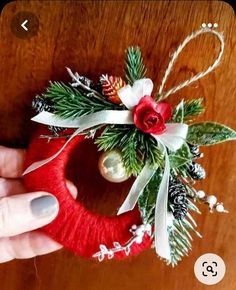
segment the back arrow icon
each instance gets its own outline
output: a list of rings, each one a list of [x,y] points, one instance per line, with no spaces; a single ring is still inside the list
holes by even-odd
[[[28,31],[28,29],[26,25],[28,22],[28,20],[25,20],[21,25],[22,28],[26,31]]]

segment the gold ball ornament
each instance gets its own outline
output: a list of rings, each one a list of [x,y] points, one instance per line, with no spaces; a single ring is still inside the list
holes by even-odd
[[[122,157],[119,151],[115,150],[114,150],[103,152],[99,159],[98,163],[98,167],[101,175],[107,180],[111,182],[118,183],[122,182],[128,179],[129,177],[126,172],[125,168],[123,164]]]

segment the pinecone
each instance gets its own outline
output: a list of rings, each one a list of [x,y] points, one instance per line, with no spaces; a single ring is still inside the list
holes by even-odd
[[[193,145],[189,143],[188,144],[191,154],[193,155],[193,158],[199,158],[201,156],[200,149],[199,145]]]
[[[117,93],[117,91],[121,88],[126,85],[125,81],[123,81],[121,77],[110,76],[106,75],[102,75],[100,78],[100,80],[102,87],[102,93],[106,96],[107,96],[110,101],[117,104],[121,104],[121,101]]]
[[[191,163],[193,164],[190,164],[187,170],[189,174],[193,179],[198,180],[205,179],[206,175],[205,169],[199,164],[194,162]]]
[[[40,96],[36,96],[32,101],[32,108],[35,109],[36,112],[39,113],[43,111],[47,111],[48,112],[52,111],[52,109],[51,107],[45,99],[46,98],[44,98]],[[65,128],[53,126],[48,126],[48,130],[51,131],[54,135],[55,136],[59,136],[58,132],[65,130]]]
[[[181,220],[185,218],[187,214],[188,210],[186,205],[186,207],[184,206],[176,206],[175,205],[173,214],[175,219]]]
[[[173,211],[173,214],[176,219],[182,219],[186,216],[188,209],[188,205],[187,207],[188,201],[186,197],[187,193],[185,186],[180,182],[176,179],[172,178],[170,180],[169,187],[168,198],[170,203],[171,203]]]
[[[45,99],[46,98],[44,98],[40,96],[36,96],[32,101],[32,108],[35,109],[36,112],[39,113],[43,111],[51,111],[51,107]]]

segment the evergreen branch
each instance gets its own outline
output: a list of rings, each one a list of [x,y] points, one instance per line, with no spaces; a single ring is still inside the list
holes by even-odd
[[[128,175],[135,175],[135,176],[139,174],[143,166],[143,161],[141,157],[138,153],[138,142],[137,135],[138,129],[131,125],[122,126],[116,125],[111,125],[106,127],[100,136],[95,140],[95,144],[97,144],[99,150],[111,150],[115,148],[121,151],[124,164],[126,170]]]
[[[157,168],[157,169],[155,173],[141,194],[138,200],[138,204],[139,208],[142,218],[143,222],[149,224],[153,224],[154,222],[155,209],[157,193],[158,193],[159,186],[161,182],[163,174],[161,168]]]
[[[124,139],[132,128],[134,126],[120,126],[108,125],[104,130],[100,136],[95,140],[95,144],[97,144],[100,151],[103,150],[105,151],[114,149],[115,148],[120,148],[121,142],[124,143],[125,141]]]
[[[171,256],[170,260],[166,261],[168,265],[172,265],[172,267],[176,266],[182,259],[184,256],[188,256],[188,253],[191,249],[192,248],[191,244],[192,238],[190,234],[191,231],[197,235],[198,237],[202,237],[199,233],[195,228],[196,224],[192,217],[191,216],[189,212],[186,218],[185,218],[181,220],[174,219],[173,224],[173,225],[168,227],[169,237],[170,246],[171,250]],[[199,213],[199,211],[197,207],[192,207],[191,204],[188,204],[188,209],[193,211]],[[192,221],[193,225],[189,222]],[[190,221],[187,220],[187,218],[188,217]]]
[[[203,98],[200,98],[191,100],[185,102],[184,109],[184,121],[190,120],[189,119],[189,118],[197,116],[203,113],[205,109],[204,110],[203,102]]]
[[[146,68],[143,62],[143,60],[140,48],[138,47],[130,47],[126,50],[125,69],[125,74],[126,80],[131,86],[134,82],[134,81],[145,77],[146,72]]]
[[[121,149],[124,166],[126,169],[128,175],[132,175],[132,174],[136,176],[139,174],[142,169],[143,165],[143,161],[137,153],[138,149],[138,143],[136,137],[136,136],[138,129],[134,127],[133,129],[129,131],[129,132],[124,139],[125,139],[125,142],[121,140],[122,147]]]
[[[190,164],[191,164],[191,160],[188,161],[190,162],[187,162],[184,164],[180,166],[175,168],[175,170],[177,174],[178,175],[185,179],[189,178],[191,180],[189,181],[194,181],[194,180],[190,174],[189,173],[188,169]]]
[[[169,239],[170,246],[171,252],[171,256],[170,260],[166,260],[166,264],[174,266],[185,256],[187,256],[189,251],[191,250],[191,246],[192,238],[190,234],[192,232],[198,236],[201,237],[201,236],[195,228],[196,224],[189,211],[200,213],[199,209],[188,199],[187,205],[188,211],[186,217],[181,220],[175,219],[173,218],[172,224],[170,223],[168,227]],[[154,224],[155,220],[155,213],[156,199],[161,181],[162,180],[163,170],[159,167],[156,172],[140,196],[138,202],[140,212],[144,223]],[[168,210],[173,211],[171,203]]]
[[[203,103],[203,98],[199,98],[197,99],[190,100],[188,101],[184,101],[182,100],[176,107],[173,113],[173,117],[172,118],[173,122],[178,122],[183,123],[181,122],[191,121],[191,118],[199,115],[204,112],[204,107],[202,103]]]
[[[144,155],[144,159],[152,165],[152,166],[157,165],[160,167],[163,167],[164,165],[164,157],[162,152],[161,152],[157,142],[152,136],[145,134],[143,134],[139,129],[137,132],[137,137],[139,145],[140,154]]]
[[[132,174],[135,175],[139,174],[142,168],[146,162],[149,162],[151,166],[157,165],[161,167],[163,166],[163,155],[160,150],[156,141],[152,136],[145,134],[132,125],[121,126],[119,125],[110,125],[105,128],[101,135],[97,138],[95,142],[98,146],[98,149],[106,151],[116,148],[121,151],[123,157],[124,165],[126,169],[128,174]]]
[[[51,82],[49,87],[47,89],[46,93],[42,94],[44,98],[49,100],[53,104],[52,107],[53,113],[63,118],[74,118],[78,117],[103,110],[121,110],[120,106],[109,102],[105,99],[100,99],[95,96],[95,97],[90,93],[89,95],[84,91],[78,89],[65,84],[61,82]]]

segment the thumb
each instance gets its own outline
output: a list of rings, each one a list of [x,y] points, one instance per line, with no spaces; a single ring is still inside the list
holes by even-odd
[[[33,193],[29,193],[11,196],[9,197],[4,197],[0,199],[0,237],[8,237],[13,236],[39,228],[49,223],[57,216],[59,209],[59,205],[57,199],[52,195],[46,192],[35,192]]]
[[[56,197],[46,192],[34,192],[24,194],[8,196],[0,198],[0,237],[10,237],[40,228],[45,225],[49,223],[57,216],[59,209],[59,205]],[[75,185],[70,181],[66,179],[66,185],[73,198],[76,199],[77,195],[77,189]]]

